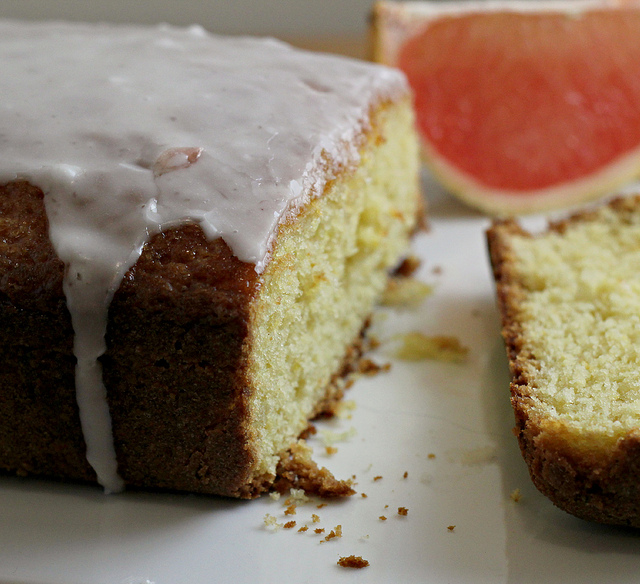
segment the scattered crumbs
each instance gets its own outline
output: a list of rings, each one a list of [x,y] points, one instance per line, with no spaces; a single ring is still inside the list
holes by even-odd
[[[420,258],[414,255],[409,255],[402,261],[398,267],[394,270],[393,275],[398,276],[405,277],[409,277],[413,275],[418,269],[421,265],[422,262]]]
[[[269,494],[270,498],[275,501],[279,500],[281,496],[281,495],[279,492],[275,491],[271,491]]]
[[[402,341],[401,346],[394,352],[394,356],[400,359],[410,361],[433,360],[442,362],[461,363],[465,361],[468,355],[469,349],[461,344],[457,337],[436,335],[430,336],[417,331],[413,331],[396,336]]]
[[[381,342],[379,338],[375,335],[373,334],[368,334],[366,339],[367,341],[367,350],[374,350],[380,347],[381,346]]]
[[[300,489],[290,488],[290,495],[289,499],[298,503],[299,504],[305,503],[309,501],[309,497],[305,493],[304,489]]]
[[[300,527],[298,530],[298,532],[304,532],[308,531],[309,527],[305,525],[305,526]]]
[[[317,528],[313,531],[317,534],[321,534],[324,533],[325,529],[323,528]]]
[[[320,543],[327,542],[333,539],[342,537],[342,527],[341,525],[337,525],[334,529],[330,531]]]
[[[456,526],[454,525],[450,525],[447,527],[448,531],[452,532],[454,531]]]
[[[435,275],[441,275],[443,272],[443,270],[442,266],[437,265],[432,268],[432,273]]]
[[[386,372],[390,370],[391,366],[390,362],[382,365],[379,365],[370,359],[364,358],[366,359],[361,359],[358,363],[358,373],[364,375],[368,376],[372,376],[382,372]]]
[[[410,277],[397,277],[389,279],[380,303],[384,306],[409,309],[418,307],[426,298],[432,294],[434,290],[432,286]]]
[[[330,456],[335,454],[338,452],[338,448],[333,446],[326,446],[325,451],[326,449],[326,454]]]
[[[408,509],[405,507],[399,507],[398,510],[398,515],[403,516],[407,516],[408,514]]]
[[[282,524],[278,522],[276,517],[272,515],[267,513],[264,518],[264,522],[265,526],[272,528],[277,531],[281,526],[282,528]]]
[[[376,475],[378,476],[373,477],[373,481],[378,481],[382,479],[383,477],[380,475]]]
[[[315,425],[310,423],[300,436],[300,439],[307,439],[311,436],[315,435],[317,433],[317,429]]]
[[[510,497],[512,501],[516,503],[520,501],[522,497],[521,491],[518,487],[511,492]]]
[[[389,507],[388,503],[387,505],[384,506],[385,509],[388,509]]]
[[[291,529],[295,527],[296,525],[296,521],[289,521],[285,523],[283,527],[286,529]]]
[[[291,505],[285,509],[284,514],[287,515],[295,515],[297,511],[296,510],[296,506],[297,505],[293,504]]]
[[[314,514],[311,515],[313,523],[317,523],[320,522],[320,517],[318,515]]]
[[[406,479],[408,478],[408,471],[405,471],[403,475],[403,478]]]
[[[351,555],[344,557],[340,557],[337,563],[340,567],[360,569],[367,567],[370,565],[368,561],[364,559],[360,556]]]
[[[356,408],[356,402],[353,400],[342,400],[336,404],[335,409],[335,415],[340,419],[351,419],[352,413]]]
[[[354,473],[352,476],[352,480],[356,481],[354,480],[356,480],[356,476]]]
[[[382,521],[386,521],[387,519],[387,517],[383,515],[379,516],[379,519]]]
[[[321,509],[327,505],[327,503],[321,503],[317,505],[317,509]]]
[[[427,458],[432,460],[436,458],[436,455],[433,453],[429,453]]]
[[[321,430],[321,434],[322,440],[325,446],[329,447],[338,442],[345,442],[357,435],[357,431],[353,426],[349,430],[342,432],[335,432],[328,430]]]
[[[361,498],[366,498],[369,496],[365,493],[361,493]]]

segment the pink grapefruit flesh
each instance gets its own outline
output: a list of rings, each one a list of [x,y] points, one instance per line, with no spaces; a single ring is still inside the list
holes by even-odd
[[[640,168],[640,11],[629,9],[593,9],[574,14],[555,12],[479,11],[431,17],[425,25],[398,48],[396,65],[405,71],[414,90],[418,127],[423,139],[426,159],[446,184],[472,204],[489,211],[506,214],[564,206],[592,198],[636,176]]]

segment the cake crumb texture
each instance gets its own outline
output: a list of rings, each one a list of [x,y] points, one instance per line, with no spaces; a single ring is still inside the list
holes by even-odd
[[[369,561],[364,559],[360,556],[350,555],[351,556],[341,557],[337,562],[339,566],[349,568],[354,568],[358,569],[370,566]]]
[[[283,456],[278,467],[277,478],[272,488],[282,493],[292,489],[301,489],[308,495],[331,498],[349,496],[355,494],[351,480],[337,480],[331,472],[324,467],[319,467],[311,457],[311,450],[305,442],[301,440],[292,446],[289,452]]]
[[[514,221],[496,222],[487,234],[503,320],[503,332],[512,371],[511,397],[516,419],[515,431],[535,486],[561,508],[582,518],[599,522],[640,527],[640,196],[616,199],[609,204],[550,225],[548,230],[534,236],[524,231]]]

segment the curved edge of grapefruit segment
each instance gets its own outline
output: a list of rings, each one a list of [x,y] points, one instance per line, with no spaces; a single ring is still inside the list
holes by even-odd
[[[431,145],[423,141],[423,157],[427,167],[441,184],[453,194],[466,203],[489,214],[499,216],[524,215],[572,206],[592,201],[611,193],[629,183],[640,176],[640,147],[597,172],[574,181],[559,184],[555,186],[528,192],[523,196],[521,192],[484,186],[472,177],[468,176],[439,156],[429,154],[433,149]]]
[[[414,91],[418,130],[422,140],[424,161],[444,186],[471,205],[496,215],[522,214],[569,206],[592,200],[640,176],[640,43],[640,3],[636,0],[578,0],[526,2],[503,0],[496,2],[427,2],[378,2],[373,13],[374,55],[378,61],[403,69]]]

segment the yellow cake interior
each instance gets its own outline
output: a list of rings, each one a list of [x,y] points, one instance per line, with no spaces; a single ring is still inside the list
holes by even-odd
[[[561,418],[574,429],[593,439],[613,441],[640,425],[640,212],[621,215],[607,206],[598,211],[595,219],[570,223],[562,233],[551,232],[539,237],[513,237],[509,243],[516,259],[515,268],[526,292],[519,306],[523,329],[524,351],[534,354],[535,362],[527,365],[532,392],[532,407],[541,415]]]
[[[331,379],[340,369],[347,350],[359,338],[363,325],[384,290],[389,272],[408,250],[409,240],[418,220],[421,203],[418,180],[418,151],[410,99],[382,106],[372,115],[373,125],[361,149],[361,162],[355,171],[344,171],[290,223],[282,226],[270,261],[263,275],[260,292],[253,307],[249,378],[253,380],[254,390],[249,418],[253,428],[258,465],[254,477],[274,474],[278,458],[307,426],[309,417],[325,395]]]

